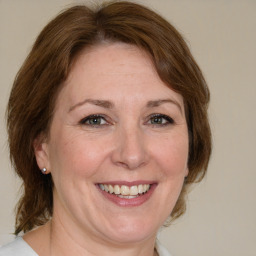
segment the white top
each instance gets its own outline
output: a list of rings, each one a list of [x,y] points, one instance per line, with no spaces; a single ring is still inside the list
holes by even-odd
[[[21,238],[23,237],[17,237],[14,241],[1,247],[0,250],[0,256],[38,256],[38,254]],[[160,256],[171,256],[171,255],[157,240],[156,247],[157,251],[159,255]]]
[[[14,241],[1,247],[0,250],[0,256],[38,256],[38,254],[21,238],[23,237],[17,237]]]

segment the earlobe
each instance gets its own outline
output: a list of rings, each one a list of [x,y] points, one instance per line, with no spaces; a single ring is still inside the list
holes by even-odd
[[[50,169],[49,159],[48,148],[48,143],[47,143],[45,138],[43,135],[39,135],[34,141],[33,144],[34,152],[37,163],[38,166],[40,170],[47,170],[42,173],[44,174],[48,174]]]
[[[187,178],[189,174],[189,170],[187,166],[185,173],[185,178]]]
[[[187,179],[189,174],[189,171],[188,166],[185,171],[184,179],[184,183],[187,183]]]

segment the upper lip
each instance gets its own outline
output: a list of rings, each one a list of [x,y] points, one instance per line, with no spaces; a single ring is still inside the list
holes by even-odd
[[[99,184],[118,185],[124,185],[129,186],[129,187],[138,185],[143,184],[141,185],[146,184],[153,184],[157,183],[156,181],[148,180],[143,180],[129,181],[117,180],[115,181],[104,181],[96,183]]]

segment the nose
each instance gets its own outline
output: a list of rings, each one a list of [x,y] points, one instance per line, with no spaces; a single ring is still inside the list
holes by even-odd
[[[138,128],[134,128],[130,129],[120,129],[117,133],[115,140],[115,147],[112,153],[112,160],[115,165],[121,166],[129,170],[134,170],[146,165],[149,160],[148,150],[146,144],[146,139],[142,131]]]

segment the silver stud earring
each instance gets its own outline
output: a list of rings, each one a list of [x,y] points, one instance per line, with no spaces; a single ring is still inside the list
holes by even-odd
[[[46,174],[47,170],[46,168],[42,168],[41,171],[43,174]]]

